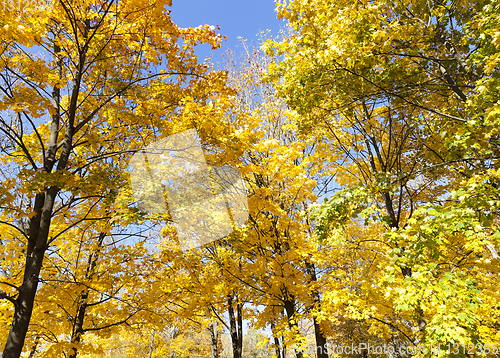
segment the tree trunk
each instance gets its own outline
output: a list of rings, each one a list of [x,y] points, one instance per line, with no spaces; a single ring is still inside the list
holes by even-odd
[[[153,328],[152,338],[151,339],[149,347],[149,351],[148,358],[152,358],[152,355],[154,351],[154,340],[155,336],[156,328]]]
[[[287,314],[289,326],[291,331],[298,334],[300,333],[300,330],[297,323],[296,318],[295,304],[294,303],[291,299],[288,299],[284,301],[285,310]],[[299,358],[303,358],[303,353],[299,350],[295,349],[296,357]]]
[[[12,322],[3,353],[2,358],[19,358],[21,354],[32,314],[36,292],[38,287],[39,277],[43,262],[44,255],[47,249],[47,242],[52,213],[55,197],[58,191],[57,187],[51,187],[46,190],[44,194],[37,194],[35,198],[34,210],[36,214],[30,221],[30,228],[28,244],[26,255],[26,263],[24,272],[23,283],[19,288],[19,293],[14,305],[15,308]]]
[[[210,328],[211,338],[211,358],[219,358],[218,345],[218,325],[216,321],[214,321],[211,326]]]
[[[33,345],[31,349],[31,351],[28,357],[29,358],[33,358],[36,353],[36,350],[38,346],[40,338],[40,336],[37,336]],[[1,358],[1,355],[0,357]]]
[[[86,290],[81,294],[80,298],[80,302],[76,319],[74,326],[74,330],[71,339],[72,347],[69,354],[68,358],[76,358],[78,353],[78,346],[81,340],[81,338],[84,332],[83,329],[83,325],[85,317],[85,312],[87,307],[88,289],[84,289]]]
[[[316,318],[313,313],[313,320],[315,333],[316,347],[316,352],[317,358],[328,358],[327,343],[326,338],[321,330],[320,324],[318,323]],[[310,283],[314,284],[317,280],[314,264],[306,260],[305,265],[310,278]],[[319,293],[315,288],[311,293],[314,301],[315,308],[319,309],[321,303]]]
[[[230,323],[230,333],[232,342],[233,354],[233,358],[242,358],[242,344],[243,340],[242,329],[242,307],[241,303],[236,303],[237,313],[237,317],[235,317],[235,313],[233,307],[233,297],[229,295],[228,300],[228,311]]]
[[[271,320],[270,322],[272,334],[273,336],[275,348],[275,350],[277,358],[285,358],[284,354],[283,356],[282,356],[279,338],[276,333],[275,327],[274,320]]]
[[[87,305],[87,300],[89,293],[89,289],[85,288],[83,292],[80,295],[78,310],[75,320],[71,339],[72,347],[69,354],[68,358],[76,358],[78,353],[78,346],[81,341],[82,336],[84,332],[83,323],[84,325],[85,316]],[[99,251],[90,253],[88,260],[88,265],[86,271],[85,278],[90,281],[94,275],[94,270],[97,264],[99,257]],[[106,233],[100,233],[98,241],[97,251],[101,248],[105,237],[106,237]],[[153,334],[153,340],[154,338],[154,332]]]

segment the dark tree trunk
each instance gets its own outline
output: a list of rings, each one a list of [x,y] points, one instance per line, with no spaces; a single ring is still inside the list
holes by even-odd
[[[72,335],[71,342],[73,346],[70,351],[68,358],[76,358],[78,353],[78,349],[77,347],[81,341],[81,338],[84,332],[83,325],[85,317],[85,313],[87,306],[88,290],[86,289],[80,296],[80,302],[74,326],[74,330]]]
[[[29,358],[33,358],[36,353],[36,350],[38,346],[40,338],[40,336],[37,336],[33,345],[31,349],[31,351],[28,357]],[[1,355],[0,357],[1,358]]]
[[[236,303],[237,314],[236,318],[233,306],[233,297],[229,295],[228,300],[228,311],[230,323],[230,333],[232,342],[233,352],[233,358],[242,358],[242,344],[243,340],[242,327],[242,303]]]
[[[300,330],[297,323],[296,318],[295,304],[294,303],[291,299],[288,299],[284,301],[285,310],[288,318],[288,320],[289,326],[291,331],[295,333],[300,333]],[[299,358],[303,358],[303,353],[299,350],[295,349],[296,357]]]
[[[271,319],[270,326],[271,324],[271,329],[273,336],[275,348],[275,350],[277,358],[286,358],[284,357],[286,356],[282,355],[280,343],[279,338],[276,333],[274,321],[272,320]]]
[[[21,354],[32,314],[35,297],[38,285],[40,272],[42,267],[44,255],[47,249],[47,241],[55,197],[58,191],[57,187],[51,187],[46,190],[44,194],[37,194],[35,198],[34,210],[36,214],[30,221],[30,227],[28,245],[26,253],[26,261],[23,280],[23,284],[19,288],[18,296],[14,304],[15,310],[6,344],[5,345],[2,358],[19,358]]]
[[[316,317],[313,315],[313,320],[315,333],[316,347],[316,352],[317,358],[328,358],[327,345],[327,341],[325,336],[321,329],[320,325],[317,321]],[[315,283],[317,280],[314,264],[306,260],[305,263],[308,274],[310,278],[310,283]],[[321,304],[319,293],[316,289],[311,292],[314,302],[315,308],[318,310]]]
[[[87,301],[89,293],[89,289],[85,288],[83,292],[80,295],[78,310],[75,319],[71,340],[73,347],[70,351],[68,358],[76,358],[78,353],[78,346],[81,341],[82,336],[84,332],[84,328],[83,328],[85,317],[86,310],[87,306]],[[95,268],[99,259],[99,251],[90,253],[88,260],[88,265],[86,270],[85,279],[90,280],[94,277]],[[99,236],[97,250],[98,250],[102,247],[106,234],[101,232]],[[153,336],[154,339],[154,333]]]

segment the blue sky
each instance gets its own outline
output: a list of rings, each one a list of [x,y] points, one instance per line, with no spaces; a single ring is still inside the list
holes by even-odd
[[[259,42],[257,34],[262,30],[270,29],[273,36],[278,34],[279,30],[284,27],[284,22],[277,19],[274,0],[173,0],[172,7],[170,7],[172,20],[180,27],[195,27],[199,25],[206,24],[220,27],[219,33],[227,37],[227,41],[223,41],[222,47],[214,52],[209,45],[198,45],[196,52],[201,62],[213,52],[213,63],[222,62],[222,55],[229,48],[238,56],[243,50],[238,40],[238,36],[246,39],[248,44],[258,46]]]

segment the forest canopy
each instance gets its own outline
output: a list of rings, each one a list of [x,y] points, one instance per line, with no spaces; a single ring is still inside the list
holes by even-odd
[[[226,35],[210,24],[182,29],[171,20],[172,0],[57,0],[12,6],[7,0],[0,12],[0,353],[1,358],[180,357],[242,358],[257,357],[439,357],[500,356],[499,227],[500,193],[500,1],[430,0],[300,0],[276,1],[277,16],[288,24],[280,34],[264,35],[257,48],[242,42],[243,53],[230,54],[222,66],[196,57],[196,45],[207,44],[217,51]],[[160,149],[157,144],[184,138],[180,133],[190,133],[191,142]],[[134,182],[134,158],[139,158],[145,180]],[[186,219],[181,229],[172,196]],[[218,215],[206,214],[216,206]],[[192,176],[179,175],[180,167]],[[175,180],[158,176],[161,171]]]

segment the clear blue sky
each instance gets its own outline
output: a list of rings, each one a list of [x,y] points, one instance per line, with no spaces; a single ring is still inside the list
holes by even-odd
[[[243,50],[238,40],[238,36],[247,39],[248,44],[252,44],[257,47],[259,43],[258,33],[262,30],[270,29],[273,36],[277,35],[279,30],[284,27],[284,22],[277,19],[274,0],[173,0],[172,5],[169,9],[171,10],[171,18],[179,27],[195,27],[204,24],[215,26],[219,24],[220,28],[218,32],[227,37],[227,41],[223,41],[222,47],[214,52],[209,45],[198,45],[196,52],[201,62],[213,52],[213,59],[214,63],[221,62],[223,53],[229,48],[238,56]]]

